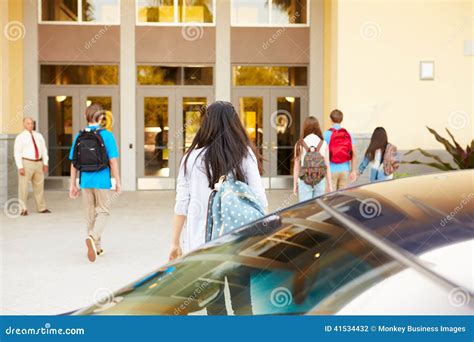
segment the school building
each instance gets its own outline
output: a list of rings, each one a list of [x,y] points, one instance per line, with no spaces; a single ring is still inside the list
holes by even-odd
[[[119,144],[123,190],[173,189],[180,159],[199,127],[199,111],[202,106],[216,100],[231,101],[235,106],[249,134],[265,158],[265,183],[268,188],[287,188],[292,184],[291,161],[293,146],[299,136],[302,122],[309,114],[318,117],[324,128],[328,128],[330,109],[338,108],[346,114],[343,124],[353,134],[362,147],[375,127],[384,125],[391,140],[401,151],[419,147],[431,150],[442,149],[425,128],[429,126],[443,133],[446,126],[464,146],[472,139],[474,1],[469,0],[76,0],[0,0],[0,128],[0,175],[3,198],[16,195],[16,171],[12,156],[13,139],[22,128],[22,117],[31,115],[36,121],[37,129],[46,139],[51,157],[47,188],[67,188],[70,163],[67,158],[74,134],[85,125],[83,114],[89,103],[100,103],[109,112],[104,126],[113,131]]]

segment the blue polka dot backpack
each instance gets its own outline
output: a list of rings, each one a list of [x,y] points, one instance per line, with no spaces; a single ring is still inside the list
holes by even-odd
[[[208,205],[206,233],[206,242],[210,241],[248,223],[258,219],[264,216],[264,210],[260,201],[250,187],[244,182],[234,180],[232,176],[221,176],[210,195]]]

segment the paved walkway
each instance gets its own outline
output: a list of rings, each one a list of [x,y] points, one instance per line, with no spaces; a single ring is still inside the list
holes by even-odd
[[[172,215],[174,203],[174,191],[124,192],[113,204],[112,215],[103,237],[103,246],[106,251],[105,255],[92,264],[86,258],[84,239],[85,231],[81,200],[70,200],[66,192],[48,191],[46,195],[47,204],[54,214],[37,214],[30,209],[30,215],[26,217],[10,218],[0,213],[0,256],[1,260],[0,301],[0,315],[33,314],[60,314],[91,304],[95,297],[118,289],[152,271],[166,262],[170,244]],[[270,201],[270,211],[293,204],[296,199],[287,191],[268,191],[267,195]],[[29,208],[35,207],[30,199]]]

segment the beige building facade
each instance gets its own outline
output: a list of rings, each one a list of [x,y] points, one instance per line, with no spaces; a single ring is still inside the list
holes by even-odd
[[[7,147],[10,135],[20,132],[22,116],[32,116],[48,143],[51,161],[48,185],[52,189],[66,187],[69,165],[66,157],[74,135],[85,123],[82,114],[89,103],[98,102],[110,112],[104,125],[114,133],[120,146],[124,190],[174,189],[179,161],[199,126],[199,109],[214,100],[224,100],[233,102],[249,134],[265,158],[265,185],[269,188],[287,188],[291,182],[292,147],[299,136],[303,119],[309,115],[318,117],[326,129],[330,126],[329,112],[337,107],[345,113],[344,125],[364,144],[375,127],[383,126],[387,129],[390,140],[403,150],[419,147],[436,151],[441,147],[426,130],[425,125],[441,131],[447,126],[465,146],[473,137],[473,0],[417,0],[413,1],[363,0],[295,0],[291,1],[263,0],[248,1],[234,0],[173,0],[157,2],[142,0],[80,0],[72,1],[0,0],[0,21],[2,32],[0,54],[0,124],[3,144]],[[2,169],[8,169],[8,147],[2,157]]]

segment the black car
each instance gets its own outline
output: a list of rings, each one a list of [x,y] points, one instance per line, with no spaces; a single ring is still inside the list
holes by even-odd
[[[192,314],[225,315],[314,314],[464,314],[473,312],[474,188],[474,171],[453,172],[400,179],[371,184],[331,193],[275,212],[262,219],[242,227],[170,263],[91,306],[73,313],[81,315],[188,315]]]

